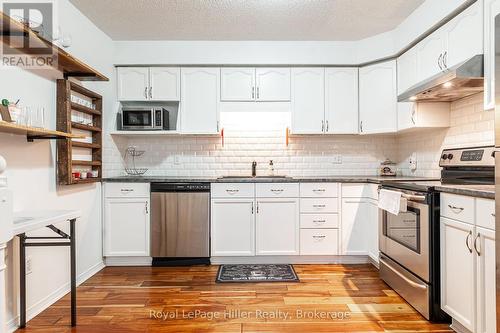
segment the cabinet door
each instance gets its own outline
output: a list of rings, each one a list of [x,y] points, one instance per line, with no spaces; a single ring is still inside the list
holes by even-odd
[[[256,100],[261,101],[290,101],[290,68],[256,68]]]
[[[150,248],[150,227],[149,200],[144,198],[130,199],[121,199],[105,199],[104,241],[104,256],[149,256]]]
[[[495,269],[496,265],[495,258],[495,231],[482,228],[476,228],[475,248],[477,255],[477,323],[475,332],[480,333],[496,333],[496,280],[496,274]]]
[[[181,119],[180,125],[182,133],[203,134],[216,134],[219,130],[219,98],[220,72],[220,68],[181,68],[181,82],[182,86],[181,93],[180,111]]]
[[[482,36],[483,30],[483,15],[481,2],[476,2],[467,9],[445,25],[445,38],[447,45],[446,52],[444,55],[444,63],[445,67],[450,68],[476,55],[483,54],[483,40]]]
[[[256,255],[299,255],[299,202],[297,198],[286,199],[264,199],[258,198],[256,210]]]
[[[417,81],[419,82],[429,78],[443,70],[440,66],[442,56],[444,52],[445,46],[444,34],[441,28],[423,40],[416,46],[417,60]]]
[[[484,77],[485,75],[484,84],[484,110],[491,110],[495,108],[495,18],[500,12],[500,0],[485,0],[484,3]]]
[[[375,221],[369,221],[370,218],[367,204],[367,200],[361,199],[342,199],[341,230],[342,237],[341,242],[342,250],[341,255],[368,255],[368,238],[367,227],[369,226],[368,222],[377,222]]]
[[[149,76],[149,68],[145,67],[117,67],[117,86],[118,100],[123,101],[141,101],[148,100]]]
[[[358,132],[358,79],[358,68],[325,68],[325,133],[330,134],[357,134]]]
[[[406,52],[397,59],[398,88],[398,95],[404,92],[412,86],[418,83],[417,70],[417,51],[416,46]]]
[[[397,112],[396,61],[390,61],[374,65],[360,68],[359,72],[360,88],[360,132],[365,134],[378,133],[388,133],[397,131]]]
[[[299,134],[319,134],[323,133],[325,128],[324,115],[324,68],[292,68],[292,133]]]
[[[244,68],[221,68],[221,101],[253,101],[255,98],[255,69],[243,67]]]
[[[150,87],[149,96],[151,100],[160,101],[180,101],[180,68],[172,67],[151,67],[150,70]]]
[[[213,199],[211,205],[211,212],[212,216],[211,221],[212,228],[211,235],[211,256],[251,256],[255,255],[255,242],[254,203],[254,199]]]
[[[415,103],[411,102],[399,102],[398,105],[397,117],[398,123],[398,131],[412,128],[416,126],[415,113],[416,112],[415,107]]]
[[[441,267],[441,305],[442,309],[465,327],[471,331],[475,330],[475,288],[476,284],[475,279],[475,257],[472,251],[473,243],[474,226],[443,217],[441,217],[440,228],[441,247],[440,251]]]

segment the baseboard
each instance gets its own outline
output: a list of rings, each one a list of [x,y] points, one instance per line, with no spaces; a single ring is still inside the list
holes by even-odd
[[[57,301],[68,293],[70,292],[70,282],[68,282],[43,299],[33,305],[27,309],[26,314],[27,321],[32,319]],[[105,267],[104,262],[101,261],[82,273],[77,276],[77,285],[81,284]],[[16,316],[7,322],[7,332],[13,332],[18,329],[19,316]]]
[[[368,256],[364,255],[360,256],[353,256],[348,256],[264,256],[242,257],[235,256],[233,257],[211,257],[211,264],[269,264],[273,263],[278,264],[365,264],[371,262]]]
[[[368,258],[369,262],[378,269],[380,268],[379,266],[379,262],[378,258],[376,258],[371,255],[369,255]]]
[[[454,331],[458,333],[471,333],[471,331],[466,328],[460,323],[454,319],[452,317],[452,323],[450,326],[450,328]]]
[[[106,256],[105,261],[106,266],[151,266],[152,262],[152,257],[107,257]]]

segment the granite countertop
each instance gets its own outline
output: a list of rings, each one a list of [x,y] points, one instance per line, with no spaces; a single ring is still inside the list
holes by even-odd
[[[490,199],[495,199],[495,185],[464,185],[446,184],[436,185],[435,188],[436,190],[442,192],[454,194],[485,198]]]
[[[378,184],[384,181],[411,181],[434,180],[429,178],[419,177],[400,177],[388,176],[384,177],[378,176],[363,176],[352,175],[348,176],[312,176],[290,177],[224,177],[220,178],[202,177],[182,177],[160,176],[123,176],[104,178],[103,182],[133,182],[152,183],[163,182],[167,183],[178,182],[200,182],[223,183],[246,183],[250,182],[255,183],[284,182],[330,182],[353,183],[373,183]]]

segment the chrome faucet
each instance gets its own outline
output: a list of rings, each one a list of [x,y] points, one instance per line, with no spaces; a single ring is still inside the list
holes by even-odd
[[[258,162],[254,161],[252,163],[252,177],[256,177],[256,171],[257,163]]]

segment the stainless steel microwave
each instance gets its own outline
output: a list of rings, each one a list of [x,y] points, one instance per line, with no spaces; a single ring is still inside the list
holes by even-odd
[[[122,109],[121,122],[121,126],[123,130],[169,130],[169,112],[165,108],[159,107],[127,107]]]

